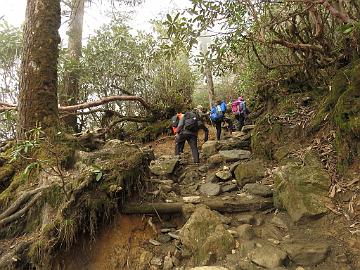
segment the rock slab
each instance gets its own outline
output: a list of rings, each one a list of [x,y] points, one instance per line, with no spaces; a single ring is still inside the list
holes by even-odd
[[[174,170],[179,161],[179,157],[175,156],[163,156],[156,160],[154,160],[152,161],[149,168],[152,173],[159,176],[162,175],[167,175],[173,173]]]
[[[179,235],[182,245],[193,255],[192,260],[195,265],[205,265],[210,261],[210,256],[219,259],[223,258],[227,254],[231,252],[235,245],[234,237],[226,230],[217,214],[209,209],[208,207],[201,205],[195,210],[181,230]]]
[[[274,170],[275,179],[275,189],[274,198],[275,206],[279,208],[285,208],[291,217],[292,221],[296,222],[306,218],[320,215],[325,213],[329,210],[325,206],[329,199],[327,196],[328,190],[331,182],[330,177],[323,167],[320,161],[319,161],[311,155],[310,157],[305,157],[305,164],[302,164],[291,162]]]

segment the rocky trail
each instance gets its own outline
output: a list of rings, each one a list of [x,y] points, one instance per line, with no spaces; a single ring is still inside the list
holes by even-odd
[[[236,132],[220,141],[209,141],[201,146],[201,165],[194,165],[189,151],[179,157],[161,154],[163,149],[155,149],[155,158],[150,165],[151,175],[147,181],[146,194],[124,204],[121,216],[112,230],[103,234],[91,252],[87,253],[87,269],[157,269],[240,270],[273,269],[310,270],[314,269],[333,270],[343,270],[360,269],[359,258],[359,239],[345,231],[343,236],[335,233],[345,224],[332,210],[328,195],[330,177],[309,151],[300,158],[289,153],[277,153],[278,159],[272,163],[251,157],[251,138],[254,126],[245,126],[241,132]],[[173,143],[169,138],[166,150]],[[80,269],[77,265],[69,269]],[[116,241],[120,234],[122,240]]]

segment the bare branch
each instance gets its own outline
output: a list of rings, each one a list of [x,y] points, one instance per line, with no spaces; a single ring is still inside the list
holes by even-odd
[[[75,105],[65,106],[59,106],[59,109],[60,113],[68,113],[75,112],[79,110],[86,109],[99,106],[110,102],[119,101],[136,101],[140,102],[142,106],[146,109],[150,111],[152,111],[151,105],[147,103],[142,97],[134,96],[109,96],[111,97],[106,97],[96,101],[87,102]],[[0,102],[0,112],[2,112],[10,110],[16,110],[18,105],[14,104],[10,104],[2,102]]]
[[[111,97],[106,97],[96,101],[88,102],[87,102],[80,104],[68,106],[60,106],[59,109],[60,112],[64,112],[75,111],[88,108],[96,107],[110,102],[117,101],[136,101],[140,102],[143,106],[146,109],[151,111],[151,107],[142,97],[134,96],[109,96]]]

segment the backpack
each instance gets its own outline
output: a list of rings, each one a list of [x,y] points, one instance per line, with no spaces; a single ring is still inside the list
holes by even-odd
[[[174,115],[171,119],[173,129],[174,128],[176,128],[178,126],[179,120],[178,116],[176,115]]]
[[[184,125],[183,129],[189,131],[194,132],[198,131],[199,127],[198,122],[199,120],[197,115],[193,112],[187,112],[184,117]]]
[[[210,117],[212,121],[218,121],[223,119],[224,115],[224,113],[222,103],[221,105],[217,105],[212,107],[210,114]],[[226,106],[225,109],[226,111]]]
[[[239,114],[240,110],[239,109],[239,101],[235,100],[237,101],[232,102],[231,109],[232,109],[232,113],[235,114]]]
[[[240,102],[239,105],[240,112],[246,114],[247,110],[246,106],[246,102],[244,100]]]

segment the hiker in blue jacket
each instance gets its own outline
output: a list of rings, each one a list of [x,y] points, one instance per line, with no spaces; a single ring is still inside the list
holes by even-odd
[[[221,134],[221,127],[222,123],[224,120],[224,115],[226,111],[227,107],[225,102],[220,100],[218,100],[212,107],[210,111],[210,117],[211,121],[215,124],[216,130],[216,139],[219,140],[220,140]]]

